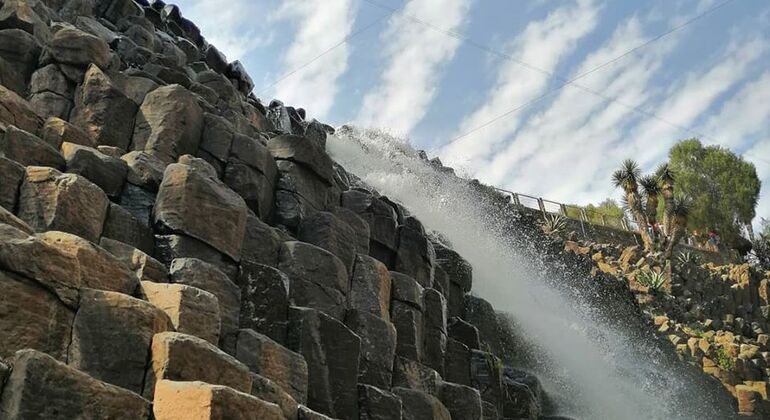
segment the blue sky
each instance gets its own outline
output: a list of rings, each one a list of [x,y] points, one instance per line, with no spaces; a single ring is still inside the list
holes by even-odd
[[[612,1],[608,0],[250,0],[178,0],[183,15],[196,22],[205,36],[231,59],[244,62],[256,84],[255,93],[266,102],[275,96],[288,104],[306,108],[308,114],[333,125],[348,123],[387,129],[443,160],[462,174],[499,187],[561,201],[584,204],[618,196],[609,183],[609,175],[622,159],[632,157],[649,170],[664,160],[669,148],[679,139],[698,136],[706,143],[726,146],[755,164],[764,184],[757,216],[770,217],[770,2],[763,0],[734,0],[693,23],[610,64],[603,64],[725,2],[721,0]],[[556,91],[566,81],[601,66],[598,70]],[[549,92],[548,96],[515,112],[505,114]],[[328,50],[321,59],[305,64]]]

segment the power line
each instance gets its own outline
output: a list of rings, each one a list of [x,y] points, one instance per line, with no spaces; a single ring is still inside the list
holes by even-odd
[[[337,48],[343,45],[353,38],[365,32],[397,12],[400,8],[400,7],[390,11],[390,12],[383,15],[356,31],[350,34],[342,39],[334,45],[319,54],[310,60],[295,68],[261,89],[255,94],[257,95],[261,94],[286,79],[305,68],[314,62],[323,57]]]
[[[570,85],[599,97],[609,102],[616,103],[628,109],[681,130],[693,133],[700,137],[705,138],[702,134],[682,125],[674,123],[663,118],[652,112],[647,111],[638,106],[626,103],[585,86],[574,82],[601,69],[697,21],[732,2],[736,0],[726,0],[686,21],[604,63],[571,79],[559,75],[486,46],[453,31],[446,30],[416,17],[404,14],[403,17],[424,25],[436,31],[452,37],[488,53],[516,63],[526,68],[559,80],[562,84],[533,99],[522,104],[450,140],[450,143],[465,137],[531,105]],[[368,3],[394,13],[397,9],[393,9],[371,0],[362,0]]]

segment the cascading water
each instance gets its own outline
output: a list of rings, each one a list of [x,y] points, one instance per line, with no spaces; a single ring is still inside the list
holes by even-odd
[[[597,309],[552,286],[559,278],[544,278],[542,267],[532,262],[515,243],[494,215],[480,205],[477,194],[467,182],[438,171],[422,159],[404,142],[380,132],[345,127],[329,138],[326,146],[333,158],[362,181],[403,204],[430,229],[439,232],[451,242],[454,248],[474,266],[474,293],[491,302],[496,308],[512,315],[520,336],[526,340],[539,363],[526,367],[537,374],[561,413],[584,419],[725,419],[733,417],[731,409],[718,401],[693,377],[678,373],[685,367],[670,358],[664,357],[642,338],[618,326],[612,319],[598,315]]]

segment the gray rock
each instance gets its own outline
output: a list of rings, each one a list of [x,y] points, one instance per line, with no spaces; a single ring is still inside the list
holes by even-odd
[[[85,75],[83,83],[77,94],[71,120],[74,124],[81,127],[99,145],[115,146],[125,150],[129,148],[137,108],[136,104],[125,96],[97,66],[91,65]]]
[[[106,237],[102,237],[99,244],[103,248],[109,252],[119,260],[129,269],[135,273],[137,278],[141,281],[149,281],[157,283],[166,283],[169,281],[167,267],[143,251],[123,242]]]
[[[250,212],[247,219],[241,255],[241,260],[245,262],[249,262],[275,266],[278,264],[279,254],[283,241],[274,228],[271,227],[262,221],[256,216]]]
[[[333,417],[354,419],[358,417],[358,398],[357,385],[361,340],[343,324],[319,311],[308,308],[291,308],[289,315],[290,324],[288,342],[288,347],[304,356],[308,366],[308,406],[315,410]]]
[[[120,293],[83,289],[81,293],[79,308],[74,320],[71,343],[68,353],[68,364],[72,367],[84,372],[95,378],[141,394],[147,363],[147,356],[153,336],[157,333],[174,329],[168,316],[157,307],[147,302]]]
[[[301,222],[299,226],[297,237],[301,241],[313,244],[327,250],[338,257],[345,265],[348,273],[352,273],[354,263],[356,259],[355,233],[352,227],[338,218],[334,214],[327,212],[318,212],[304,218]],[[386,267],[381,268],[387,273]]]
[[[541,414],[541,389],[537,378],[522,371],[519,371],[506,366],[503,375],[503,381],[506,391],[507,397],[502,410],[503,417],[534,418],[540,418]]]
[[[350,310],[346,312],[345,323],[361,340],[361,352],[359,366],[359,375],[358,382],[386,389],[390,387],[396,346],[396,331],[394,326],[389,322],[370,313],[356,310]]]
[[[401,399],[396,395],[386,391],[369,385],[358,384],[359,398],[359,420],[400,420],[402,417]]]
[[[226,161],[230,154],[230,150],[234,135],[234,129],[231,123],[221,116],[209,113],[204,113],[203,129],[200,144],[200,148],[208,152],[222,162]]]
[[[446,272],[449,277],[450,282],[459,285],[463,293],[470,292],[472,285],[472,266],[455,251],[440,244],[434,244],[436,259],[436,264],[441,267]]]
[[[138,106],[142,104],[147,94],[158,88],[160,85],[149,77],[125,75],[121,73],[119,74],[113,75],[113,83],[130,99]]]
[[[450,337],[462,343],[471,349],[480,349],[480,342],[478,330],[475,326],[457,317],[452,317],[448,323],[448,332]]]
[[[0,154],[25,166],[46,166],[62,170],[64,169],[65,165],[64,159],[58,151],[32,133],[17,128],[14,126],[10,125],[5,127],[0,126]]]
[[[390,272],[392,283],[391,293],[393,301],[395,300],[407,303],[417,308],[422,312],[423,304],[422,296],[423,292],[423,287],[418,284],[414,279],[409,276],[398,272],[392,271]]]
[[[86,179],[75,174],[63,174],[51,168],[30,166],[26,168],[26,176],[21,187],[18,209],[18,216],[37,231],[56,230],[72,233],[93,242],[98,242],[101,235],[108,208],[108,198],[101,189]]]
[[[51,64],[38,69],[32,74],[29,89],[29,94],[36,94],[46,92],[54,93],[64,98],[71,100],[74,98],[74,88],[64,75],[56,64]]]
[[[248,211],[243,199],[218,180],[212,167],[203,160],[183,155],[179,163],[169,165],[165,170],[153,211],[154,221],[172,232],[183,232],[204,242],[236,261],[240,259],[241,248],[244,236]]]
[[[435,258],[435,253],[432,245],[423,232],[421,224],[417,230],[408,224],[398,227],[398,248],[395,261],[395,270],[411,276],[424,287],[433,287],[433,269]],[[407,224],[410,220],[417,224],[417,219],[407,218]]]
[[[442,382],[440,388],[439,398],[449,411],[453,420],[482,420],[482,402],[479,393],[476,389],[463,385],[446,382]]]
[[[328,210],[338,205],[339,201],[339,193],[313,172],[305,167],[283,159],[278,163],[279,177],[276,186],[276,199],[274,213],[276,222],[284,225],[293,230],[297,228],[302,218],[314,212]]]
[[[66,162],[67,172],[81,175],[101,188],[109,197],[118,197],[122,191],[123,187],[128,171],[128,166],[123,160],[106,155],[93,148],[72,143],[64,142],[61,147],[62,154]]]
[[[99,381],[86,374],[57,361],[51,357],[35,350],[26,349],[17,352],[11,360],[12,371],[5,385],[0,403],[0,412],[3,418],[13,419],[96,418],[134,419],[147,419],[150,414],[150,403],[133,392]]]
[[[348,297],[348,301],[350,308],[370,313],[385,320],[390,321],[391,295],[391,274],[383,264],[374,258],[364,255],[356,255],[351,281],[351,289]]]
[[[253,372],[271,380],[291,395],[298,403],[306,403],[308,394],[308,365],[302,355],[294,352],[265,336],[248,329],[242,329],[238,335],[236,357]]]
[[[344,264],[335,256],[322,248],[306,243],[293,241],[284,243],[281,249],[278,267],[290,277],[290,291],[292,300],[295,305],[301,305],[321,310],[341,321],[344,317],[345,299],[350,287],[346,270]]]
[[[398,387],[394,387],[392,392],[401,399],[402,403],[403,420],[451,420],[451,416],[448,410],[436,397],[421,391]]]
[[[19,194],[19,188],[24,176],[24,167],[15,161],[0,156],[0,205],[11,212],[15,209]]]
[[[323,149],[307,138],[301,136],[287,135],[283,135],[272,138],[268,142],[268,148],[271,154],[277,159],[284,160],[288,160],[304,166],[314,172],[316,175],[329,184],[333,184],[333,176],[332,161]]]
[[[307,407],[300,405],[298,409],[298,415],[297,420],[333,420],[332,418],[314,411]]]
[[[102,239],[107,238],[122,242],[140,250],[150,255],[154,249],[154,236],[152,231],[146,224],[140,221],[129,211],[117,204],[110,202],[107,215],[102,232]]]
[[[252,373],[252,384],[251,395],[252,395],[262,400],[276,404],[280,407],[285,419],[297,419],[299,407],[297,402],[290,394],[286,392],[277,384],[273,381],[262,376]]]
[[[36,68],[41,51],[41,46],[39,41],[29,33],[23,30],[14,28],[6,29],[9,26],[0,25],[3,29],[0,32],[0,71],[0,82],[21,96],[27,94],[27,85],[31,75]]]
[[[396,357],[394,362],[393,379],[393,387],[400,387],[422,391],[434,396],[439,396],[439,389],[442,381],[440,375],[434,370],[424,365],[417,361],[406,359],[402,357]]]
[[[238,162],[230,161],[225,168],[223,179],[224,183],[243,198],[247,206],[259,216],[262,220],[269,220],[273,206],[274,195],[273,184],[260,172],[247,165]]]
[[[169,268],[169,274],[172,283],[183,284],[201,289],[214,294],[217,298],[219,306],[221,319],[221,325],[219,346],[227,352],[232,354],[235,349],[235,343],[238,332],[241,303],[241,295],[240,288],[229,279],[227,275],[211,264],[195,258],[177,258],[172,261]]]
[[[231,279],[236,279],[238,276],[238,267],[230,258],[203,242],[194,238],[187,236],[170,234],[172,235],[156,235],[154,257],[168,266],[176,258],[196,258],[207,262],[213,265],[226,274]]]
[[[184,154],[195,154],[198,150],[203,123],[203,113],[194,95],[180,85],[171,85],[158,88],[147,94],[136,116],[132,142],[134,150],[143,150],[156,155],[165,163],[171,163]]]
[[[506,396],[506,391],[503,385],[503,366],[501,360],[492,354],[478,350],[471,350],[471,363],[470,368],[471,382],[471,386],[477,389],[480,393],[482,400],[488,402],[498,409],[502,409]]]
[[[241,271],[239,279],[241,294],[240,327],[249,328],[266,335],[280,343],[286,343],[289,303],[289,278],[282,272],[270,266],[243,261],[241,265]]]
[[[151,225],[152,210],[156,199],[156,194],[143,188],[130,183],[126,183],[122,193],[118,200],[118,204],[129,212],[141,223],[147,226]]]
[[[356,252],[359,254],[368,255],[369,253],[370,232],[368,223],[354,212],[352,210],[342,207],[334,207],[331,211],[336,217],[349,225],[353,230],[356,238],[355,240]]]
[[[38,133],[43,124],[43,119],[37,115],[27,102],[14,92],[5,87],[0,84],[0,126],[14,125],[20,129],[32,133]]]
[[[447,381],[461,384],[471,386],[470,371],[471,350],[463,343],[452,338],[447,339],[447,348],[444,361],[445,373],[444,377]]]
[[[165,168],[166,165],[155,155],[141,151],[132,151],[120,157],[128,165],[127,180],[130,183],[156,193],[159,186],[162,181]]]
[[[70,100],[52,92],[42,92],[30,96],[29,100],[29,104],[36,114],[42,118],[51,118],[49,117],[66,118],[70,114],[73,107],[73,102]]]

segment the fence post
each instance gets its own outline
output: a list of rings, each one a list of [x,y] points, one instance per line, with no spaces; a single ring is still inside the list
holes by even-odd
[[[513,203],[518,206],[522,206],[521,205],[518,193],[513,193],[512,195],[513,199]]]
[[[588,222],[589,220],[586,212],[584,208],[581,208],[580,211],[580,215],[582,219],[584,222]]]
[[[538,205],[540,209],[544,216],[545,218],[547,215],[547,214],[544,203],[542,198],[537,198]]]
[[[564,204],[560,204],[560,209],[561,213],[564,217],[568,217],[567,210],[567,206]]]

